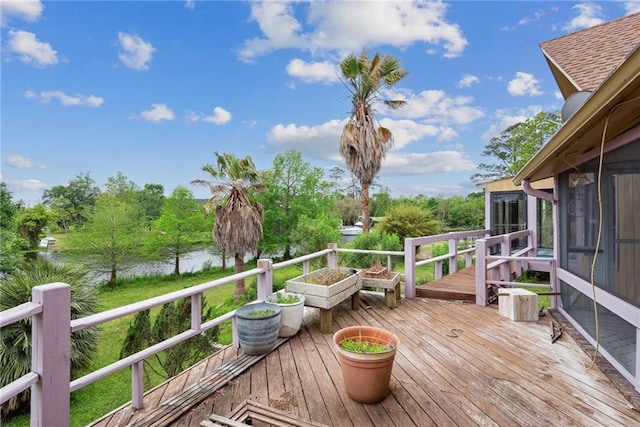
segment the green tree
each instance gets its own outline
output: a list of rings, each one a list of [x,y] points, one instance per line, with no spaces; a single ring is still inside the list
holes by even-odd
[[[205,203],[205,212],[209,212],[215,205],[215,223],[213,233],[214,238],[218,246],[234,256],[235,266],[235,272],[240,274],[244,269],[244,257],[247,252],[255,251],[263,234],[262,220],[263,216],[263,206],[259,202],[250,200],[251,191],[261,191],[265,188],[260,181],[260,177],[251,158],[248,156],[243,159],[238,159],[231,153],[220,154],[216,152],[216,165],[209,164],[202,167],[202,171],[209,174],[214,181],[198,179],[191,181],[192,184],[208,186],[213,196]],[[246,295],[245,280],[241,279],[236,281],[234,291],[234,297],[236,301]]]
[[[141,247],[141,241],[145,230],[142,222],[142,218],[138,204],[119,199],[111,193],[104,193],[98,198],[88,223],[82,232],[71,233],[69,240],[71,245],[88,268],[97,272],[110,274],[109,283],[113,284],[117,277],[118,272],[129,268],[142,258]]]
[[[8,189],[5,182],[0,182],[0,273],[8,273],[13,271],[20,266],[23,259],[23,252],[29,249],[29,241],[25,239],[18,233],[17,222],[17,217],[23,207],[21,202],[13,202],[13,195]]]
[[[313,253],[327,248],[329,243],[342,241],[342,236],[340,232],[340,219],[335,217],[331,217],[323,213],[312,218],[302,214],[299,218],[295,229],[291,236],[292,242],[303,254]]]
[[[155,319],[152,327],[149,309],[138,313],[129,327],[119,357],[123,358],[191,329],[191,300],[187,298],[163,305]],[[217,326],[201,334],[171,347],[153,356],[163,372],[155,372],[167,379],[176,375],[211,353],[212,347],[218,336],[218,328]],[[203,297],[202,306],[204,312],[206,307],[206,301]],[[148,363],[144,366],[154,369],[154,364]],[[211,316],[211,309],[208,309],[205,318]]]
[[[38,204],[32,207],[25,208],[19,213],[16,219],[18,227],[23,237],[28,240],[30,247],[34,249],[38,247],[39,241],[43,231],[49,224],[54,223],[56,219],[56,215],[42,204]]]
[[[440,225],[438,221],[434,219],[430,210],[416,206],[404,204],[397,204],[388,211],[385,218],[375,227],[381,231],[390,234],[396,234],[403,243],[405,238],[412,237],[428,236],[438,233]]]
[[[342,132],[339,148],[340,153],[344,159],[349,170],[356,176],[360,183],[361,189],[363,220],[363,231],[368,233],[370,212],[369,188],[380,169],[383,158],[393,142],[393,134],[389,129],[379,126],[374,116],[374,105],[381,101],[390,109],[396,109],[405,105],[407,101],[382,99],[379,91],[383,88],[391,88],[409,73],[402,69],[398,60],[392,56],[376,54],[371,60],[364,50],[360,56],[351,54],[340,63],[342,77],[346,80],[345,84],[351,95],[351,110],[350,117]]]
[[[44,260],[36,260],[25,264],[23,269],[13,274],[0,276],[0,312],[31,301],[33,287],[50,283],[61,282],[71,285],[71,319],[75,319],[93,314],[98,310],[98,298],[95,289],[88,280],[86,271],[75,267],[55,265]],[[2,328],[0,343],[0,386],[4,386],[26,374],[31,370],[31,322],[30,318]],[[88,366],[96,349],[98,337],[98,329],[90,328],[71,334],[71,374],[74,379]],[[29,390],[2,404],[0,415],[3,419],[9,415],[29,410]]]
[[[274,157],[272,168],[264,173],[263,180],[265,191],[259,194],[258,198],[264,207],[265,213],[263,223],[263,228],[269,231],[261,240],[259,246],[260,250],[273,254],[282,250],[285,259],[291,259],[292,232],[295,228],[301,215],[312,217],[324,212],[328,212],[332,206],[332,202],[330,194],[330,184],[324,181],[322,168],[312,167],[310,163],[303,161],[301,153],[293,149]]]
[[[174,189],[170,197],[166,199],[162,208],[160,217],[152,223],[152,227],[150,235],[146,242],[149,253],[155,254],[157,259],[169,257],[173,262],[175,275],[180,275],[180,257],[193,248],[201,239],[203,232],[208,224],[202,213],[202,208],[195,201],[192,193],[184,187],[179,186]]]
[[[160,184],[155,184],[147,183],[138,194],[139,203],[147,221],[151,222],[159,218],[162,212],[162,208],[165,202],[164,187]]]
[[[477,172],[471,176],[471,180],[496,180],[515,176],[551,136],[555,134],[561,125],[559,112],[550,113],[542,111],[523,122],[518,123],[507,128],[497,137],[492,138],[481,154],[487,157],[492,157],[498,161],[497,163],[480,163],[477,168],[485,172]]]
[[[67,184],[54,186],[49,189],[44,190],[42,198],[43,203],[54,211],[58,218],[59,227],[68,232],[70,226],[80,226],[85,223],[90,212],[100,191],[91,177],[89,173],[80,173]]]
[[[338,198],[335,203],[337,215],[341,218],[343,225],[352,225],[356,223],[361,215],[361,201],[353,197],[349,196]]]

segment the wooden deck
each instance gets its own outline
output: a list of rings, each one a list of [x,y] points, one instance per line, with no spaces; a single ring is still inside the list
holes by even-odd
[[[416,285],[416,296],[421,297],[448,300],[472,302],[475,303],[476,298],[475,283],[475,267],[472,266],[422,285]]]
[[[597,366],[587,370],[590,359],[566,333],[552,345],[549,334],[549,315],[536,322],[513,322],[499,315],[495,306],[481,307],[466,303],[427,299],[402,300],[396,309],[386,308],[383,293],[362,292],[359,311],[352,311],[348,300],[335,308],[333,330],[356,324],[371,324],[393,330],[399,337],[400,343],[393,370],[390,394],[382,403],[364,406],[351,400],[346,395],[331,335],[319,333],[320,319],[318,309],[306,308],[303,329],[225,386],[204,399],[171,424],[175,426],[197,426],[212,413],[225,416],[240,408],[248,400],[315,423],[336,426],[621,426],[640,425],[640,414],[632,408]],[[217,368],[242,352],[228,347],[147,394],[144,410],[134,412],[128,405],[98,421],[99,426],[127,425],[149,412],[158,404],[207,377]]]

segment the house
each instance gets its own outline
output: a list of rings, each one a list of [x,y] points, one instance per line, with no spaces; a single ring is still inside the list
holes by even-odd
[[[528,229],[530,225],[535,237],[537,256],[553,256],[553,226],[552,203],[548,200],[537,198],[524,192],[521,185],[515,186],[509,177],[477,185],[485,190],[485,228],[491,231],[492,236]],[[552,194],[553,190],[553,178],[547,178],[531,184],[533,188]],[[523,238],[513,242],[513,250],[523,249],[526,244]]]
[[[636,389],[640,390],[640,193],[640,12],[541,43],[541,48],[566,103],[563,112],[565,123],[549,141],[522,169],[513,180],[513,184],[521,185],[527,194],[553,201],[554,219],[553,225],[555,272],[561,295],[558,309],[575,327]],[[553,197],[532,188],[531,183],[553,177]]]

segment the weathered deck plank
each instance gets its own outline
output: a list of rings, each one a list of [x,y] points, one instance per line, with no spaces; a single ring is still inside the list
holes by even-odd
[[[548,317],[536,322],[513,322],[499,315],[495,307],[481,307],[459,302],[420,299],[400,301],[396,309],[386,307],[383,294],[362,291],[360,311],[352,311],[348,300],[334,308],[333,331],[353,324],[371,324],[392,330],[401,338],[391,379],[391,393],[381,404],[362,405],[347,398],[331,335],[319,333],[320,318],[318,310],[306,307],[302,330],[258,363],[171,424],[175,426],[196,426],[212,412],[226,416],[249,398],[302,419],[329,425],[375,426],[380,425],[413,426],[438,426],[442,425],[479,426],[599,425],[614,426],[640,425],[640,414],[630,408],[628,403],[597,367],[586,371],[589,360],[568,334],[552,345],[549,335]],[[233,353],[225,352],[220,357],[224,360]],[[121,415],[116,413],[109,422],[113,423]]]
[[[426,284],[416,286],[416,297],[429,298],[448,300],[454,300],[471,302],[475,302],[475,267],[468,267],[459,271],[434,280]]]

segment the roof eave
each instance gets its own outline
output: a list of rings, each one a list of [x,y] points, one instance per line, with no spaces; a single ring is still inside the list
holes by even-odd
[[[587,100],[582,106],[536,154],[520,171],[513,179],[514,185],[520,185],[523,180],[536,180],[553,176],[552,172],[543,172],[543,165],[548,161],[558,155],[573,142],[581,131],[599,120],[603,120],[607,113],[614,105],[617,99],[629,88],[640,79],[640,44],[627,57],[617,70],[611,74]]]

